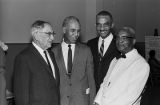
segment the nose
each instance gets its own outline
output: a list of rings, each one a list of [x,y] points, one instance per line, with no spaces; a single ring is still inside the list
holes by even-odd
[[[54,36],[52,34],[50,37],[51,40],[54,40]]]
[[[75,31],[74,34],[75,36],[79,36],[79,31]]]

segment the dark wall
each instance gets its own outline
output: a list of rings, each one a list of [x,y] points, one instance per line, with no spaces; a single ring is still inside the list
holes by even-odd
[[[31,43],[20,43],[22,44],[18,43],[8,43],[7,46],[8,44],[9,48],[7,52],[7,56],[6,69],[7,73],[6,71],[7,84],[7,88],[11,91],[12,91],[12,79],[13,81],[12,77],[13,79],[12,73],[13,75],[13,70],[14,60],[17,54],[30,44]],[[145,57],[145,47],[144,42],[137,42],[135,47],[137,48],[139,53],[144,57]],[[55,45],[57,44],[53,44],[53,46]]]

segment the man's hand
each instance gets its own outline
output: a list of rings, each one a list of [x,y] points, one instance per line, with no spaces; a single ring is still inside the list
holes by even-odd
[[[93,105],[100,105],[98,103],[94,102]]]

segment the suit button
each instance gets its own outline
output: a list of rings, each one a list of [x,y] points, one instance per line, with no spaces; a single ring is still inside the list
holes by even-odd
[[[66,97],[69,98],[69,96]]]
[[[72,86],[71,82],[69,85]]]

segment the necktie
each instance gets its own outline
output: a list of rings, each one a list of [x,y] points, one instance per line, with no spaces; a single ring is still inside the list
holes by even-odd
[[[102,59],[103,55],[104,47],[104,40],[102,40],[102,43],[100,49],[100,53],[99,51],[100,55],[100,59]]]
[[[48,65],[51,70],[52,70],[50,63],[48,58],[47,53],[45,50],[44,52]]]
[[[116,56],[116,59],[122,58],[126,58],[126,55],[125,54],[121,54],[118,56]]]
[[[72,54],[71,45],[68,45],[69,49],[68,50],[68,74],[70,77],[72,70]]]

